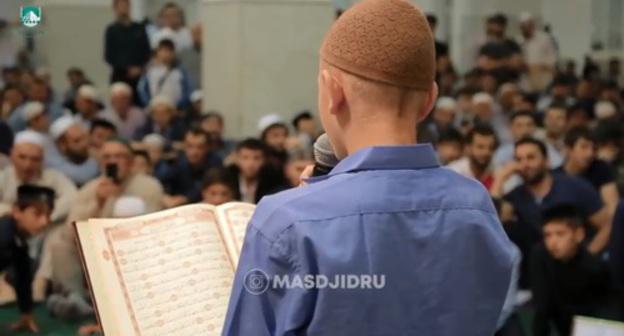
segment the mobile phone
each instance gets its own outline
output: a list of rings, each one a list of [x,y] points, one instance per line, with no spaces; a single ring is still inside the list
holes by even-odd
[[[117,183],[118,181],[118,167],[117,165],[113,163],[108,163],[110,164],[106,164],[105,169],[105,175],[106,177],[111,179],[113,182]]]

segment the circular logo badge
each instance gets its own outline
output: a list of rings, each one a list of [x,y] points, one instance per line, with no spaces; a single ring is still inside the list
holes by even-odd
[[[263,271],[259,269],[252,269],[247,272],[244,278],[244,286],[246,290],[250,293],[254,295],[259,295],[263,293],[268,289],[269,285],[269,278],[267,274]]]

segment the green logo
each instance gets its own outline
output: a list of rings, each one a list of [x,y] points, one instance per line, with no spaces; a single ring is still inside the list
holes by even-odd
[[[41,11],[41,7],[37,6],[21,6],[20,9],[20,17],[22,22],[24,26],[29,27],[33,27],[37,26],[40,22],[42,17]]]

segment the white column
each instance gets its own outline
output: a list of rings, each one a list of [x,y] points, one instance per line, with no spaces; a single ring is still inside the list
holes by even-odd
[[[316,111],[317,99],[316,83],[318,64],[318,52],[323,36],[333,21],[334,12],[332,4],[325,0],[202,0],[200,14],[203,31],[202,80],[206,109],[218,109],[224,114],[226,121],[226,133],[233,136],[257,135],[256,125],[259,118],[266,113],[278,113],[289,120],[296,111],[306,108]]]

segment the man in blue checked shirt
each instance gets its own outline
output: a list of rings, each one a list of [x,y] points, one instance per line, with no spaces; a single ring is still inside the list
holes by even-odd
[[[320,117],[337,156],[343,159],[326,177],[311,178],[306,186],[263,198],[249,225],[231,296],[223,335],[367,335],[482,336],[494,334],[510,283],[514,251],[502,228],[488,193],[479,183],[440,167],[431,145],[416,145],[415,126],[427,116],[437,96],[437,87],[434,81],[434,46],[432,34],[421,11],[404,0],[364,0],[348,10],[336,21],[323,42],[318,80]]]

